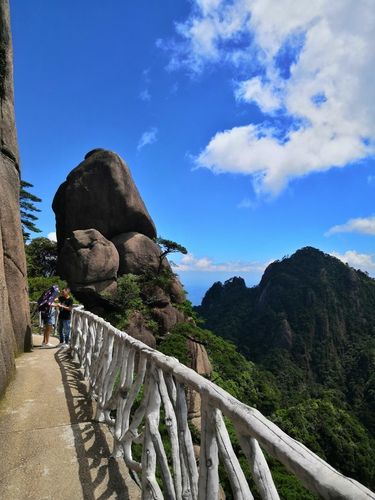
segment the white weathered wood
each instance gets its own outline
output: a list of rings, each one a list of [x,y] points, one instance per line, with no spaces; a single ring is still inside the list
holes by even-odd
[[[156,453],[152,437],[152,421],[154,414],[154,407],[158,405],[155,400],[156,394],[154,380],[151,373],[148,376],[147,392],[145,395],[146,406],[145,427],[143,444],[142,463],[142,500],[160,500],[164,498],[156,479],[156,464],[157,466]]]
[[[176,392],[177,396],[176,407],[176,412],[178,428],[180,449],[180,453],[183,477],[183,498],[191,498],[195,500],[198,498],[198,469],[196,464],[193,444],[190,430],[188,424],[188,410],[186,400],[186,396],[183,384],[176,384]]]
[[[177,459],[179,462],[181,474],[181,491],[182,499],[186,499],[197,498],[197,483],[198,475],[196,463],[194,457],[194,452],[192,442],[191,435],[184,435],[187,431],[189,434],[188,421],[188,415],[185,395],[183,386],[179,388],[180,392],[179,402],[178,400],[176,383],[170,373],[164,373],[164,377],[168,393],[169,398],[173,408],[173,412],[176,417],[177,430],[178,448],[179,453]],[[190,448],[193,453],[192,468],[193,466],[193,473],[189,474],[188,462],[187,457],[188,453],[187,448],[188,443],[190,443]]]
[[[236,456],[223,418],[219,409],[213,409],[213,421],[215,426],[217,443],[218,443],[219,453],[228,475],[231,484],[233,496],[237,500],[251,500],[253,497],[244,473]]]
[[[146,412],[146,431],[148,430],[151,436],[158,462],[166,496],[168,499],[175,500],[176,496],[172,476],[168,465],[168,461],[159,430],[161,399],[159,387],[159,382],[155,367],[151,371],[151,383],[149,400]]]
[[[250,462],[254,464],[254,476],[259,483],[264,485],[264,498],[277,498],[273,490],[271,474],[265,473],[266,463],[258,444],[272,456],[280,461],[292,473],[296,475],[311,492],[327,499],[375,499],[375,495],[361,484],[342,475],[300,443],[291,438],[258,411],[241,403],[225,391],[175,360],[152,349],[141,342],[116,329],[93,314],[80,310],[74,310],[72,321],[72,353],[75,359],[79,359],[92,381],[92,390],[98,400],[98,415],[110,421],[102,406],[114,396],[111,391],[115,370],[121,369],[121,377],[125,376],[120,359],[115,360],[111,370],[113,339],[116,338],[116,344],[123,345],[124,352],[132,350],[145,359],[150,370],[160,369],[164,374],[171,404],[176,415],[182,480],[182,498],[197,498],[198,476],[191,437],[187,422],[187,412],[184,386],[199,393],[205,401],[202,422],[205,434],[204,457],[213,457],[217,446],[213,411],[220,410],[224,416],[231,420],[241,438],[241,445]],[[163,461],[162,452],[156,453],[154,443],[161,444],[156,432],[150,433],[150,418],[144,432],[139,428],[153,400],[145,396],[129,422],[128,416],[119,424],[121,429],[120,443],[124,451],[124,458],[128,466],[139,472],[146,463],[145,445],[151,450],[151,471],[153,460],[157,459]],[[142,465],[132,459],[131,444],[143,437],[143,454]],[[83,356],[90,356],[89,352],[99,344],[87,335],[90,327],[92,335],[97,335],[99,328],[102,324],[102,340],[99,351],[85,362]],[[200,472],[204,470],[207,477],[199,482],[203,484],[209,480],[216,484],[206,462]],[[134,401],[117,408],[117,412],[130,411]],[[155,495],[146,498],[158,498],[159,493],[155,485],[155,491],[151,488]],[[231,454],[223,450],[229,466]],[[225,438],[220,445],[220,437],[224,435],[219,431],[219,446],[224,446]]]
[[[144,378],[144,392],[143,397],[131,420],[128,428],[120,438],[123,446],[125,463],[129,468],[138,472],[142,472],[142,464],[141,464],[132,459],[132,451],[131,447],[133,442],[138,443],[141,436],[143,436],[143,432],[138,433],[138,429],[146,412],[146,407],[148,403],[148,397],[149,391],[148,387],[149,383],[149,377],[145,377],[147,366],[147,364],[143,365],[142,371],[139,371],[140,375],[136,380],[134,386],[134,400],[138,393],[138,389]],[[125,408],[125,412],[131,409],[130,401]],[[146,364],[148,358],[144,357]],[[129,399],[133,396],[130,392]]]
[[[88,379],[89,383],[89,392],[90,396],[94,399],[96,398],[95,387],[99,366],[100,366],[98,361],[100,356],[103,340],[103,327],[104,329],[103,320],[97,323],[95,335],[95,339],[93,347],[92,358]]]
[[[279,500],[279,496],[272,478],[267,462],[261,449],[256,439],[248,436],[244,436],[237,432],[237,433],[241,447],[251,467],[253,473],[254,479],[262,498],[266,500]]]
[[[116,434],[117,439],[122,440],[129,427],[130,413],[136,398],[140,391],[145,377],[147,365],[147,359],[141,355],[139,362],[137,375],[135,380],[132,384],[129,375],[125,381],[121,388],[123,403],[123,408],[121,416],[120,424],[118,428],[118,432]],[[129,354],[131,359],[129,364],[134,364],[134,351],[132,350]],[[129,374],[128,369],[126,374]]]
[[[178,436],[178,430],[177,421],[173,406],[169,396],[167,387],[162,369],[157,369],[158,384],[161,397],[164,408],[165,415],[164,419],[171,445],[171,451],[174,477],[175,495],[178,500],[182,500],[182,478],[180,458],[180,450]]]
[[[128,350],[124,345],[122,351],[120,355],[120,379],[119,388],[117,394],[117,410],[115,432],[114,436],[118,441],[122,433],[122,429],[128,427],[128,421],[124,420],[124,414],[125,406],[127,402],[128,398],[128,392],[131,385],[127,385],[126,381],[128,370],[128,364],[133,362],[129,358],[134,358],[134,350]]]
[[[208,401],[204,394],[201,394],[201,439],[199,465],[198,496],[198,500],[217,500],[219,493],[219,479],[218,468],[219,464],[218,453],[218,448],[214,423],[214,409],[210,406]]]

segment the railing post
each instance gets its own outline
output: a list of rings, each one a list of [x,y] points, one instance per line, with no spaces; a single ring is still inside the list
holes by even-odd
[[[257,440],[251,437],[246,437],[237,431],[237,435],[242,449],[252,469],[254,480],[261,495],[263,500],[279,500],[279,496],[274,483],[266,460]]]
[[[219,482],[218,467],[219,463],[218,456],[218,448],[214,424],[214,410],[209,404],[207,396],[201,393],[201,441],[199,465],[198,500],[217,500],[219,492]]]

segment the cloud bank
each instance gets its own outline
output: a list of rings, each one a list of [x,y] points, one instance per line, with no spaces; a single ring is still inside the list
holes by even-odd
[[[367,218],[354,218],[349,220],[345,223],[341,225],[334,226],[327,231],[326,236],[329,236],[333,234],[340,233],[354,233],[352,232],[370,235],[375,235],[375,215]]]
[[[206,66],[228,65],[232,70],[235,83],[234,98],[243,105],[256,104],[263,114],[265,121],[218,131],[196,158],[197,165],[219,173],[229,172],[252,176],[256,193],[278,195],[291,180],[335,167],[342,167],[365,158],[374,153],[375,125],[375,88],[373,84],[375,11],[372,0],[343,0],[339,2],[328,0],[277,0],[194,0],[191,14],[185,22],[177,25],[179,39],[165,43],[171,54],[169,68],[174,69],[188,67],[192,73],[202,72]]]
[[[57,239],[56,232],[51,232],[49,233],[48,233],[47,237],[50,241],[57,242]]]
[[[348,264],[352,267],[356,269],[360,269],[363,271],[367,272],[374,277],[375,271],[375,263],[373,254],[369,254],[359,253],[354,250],[350,250],[342,254],[336,252],[332,252],[331,255],[339,259],[343,262]]]
[[[245,273],[253,272],[262,273],[270,262],[265,263],[253,262],[238,262],[216,263],[211,259],[206,257],[197,258],[192,254],[188,254],[183,256],[177,264],[175,264],[177,272],[185,272],[189,271],[204,272],[222,272]]]

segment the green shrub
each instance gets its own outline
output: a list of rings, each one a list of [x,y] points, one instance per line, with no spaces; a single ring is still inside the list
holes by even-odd
[[[63,280],[57,276],[47,277],[38,276],[38,277],[28,277],[29,293],[29,301],[37,301],[44,291],[45,291],[53,285],[58,285],[59,289],[62,290],[62,288],[67,287],[67,283]]]

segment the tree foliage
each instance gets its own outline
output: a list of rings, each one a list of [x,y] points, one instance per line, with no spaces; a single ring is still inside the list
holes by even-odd
[[[281,427],[329,461],[331,465],[348,475],[363,482],[371,488],[375,487],[375,455],[371,450],[375,436],[375,339],[374,335],[375,315],[375,280],[360,271],[352,269],[331,256],[307,246],[281,261],[276,261],[267,268],[258,287],[248,288],[237,278],[215,284],[206,294],[197,312],[205,318],[205,326],[217,334],[236,343],[242,353],[259,367],[273,374],[281,396],[279,402],[269,415]]]
[[[36,233],[40,233],[42,231],[34,223],[39,219],[35,214],[36,212],[40,212],[40,209],[35,206],[35,203],[38,203],[42,201],[41,199],[28,191],[29,188],[33,188],[33,185],[27,181],[21,180],[20,189],[20,208],[22,229],[23,233],[24,241],[30,240],[30,232]]]
[[[116,310],[106,313],[106,319],[119,329],[126,329],[132,316],[134,312],[141,313],[148,328],[156,333],[157,329],[157,324],[152,318],[150,309],[144,299],[143,289],[145,285],[143,276],[136,275],[129,273],[118,278],[117,283],[117,291],[116,296],[111,298]]]
[[[45,237],[39,237],[34,239],[25,247],[26,253],[28,276],[33,277],[41,276],[44,277],[50,277],[56,275],[57,253],[57,244]]]
[[[161,247],[161,253],[159,257],[159,266],[158,273],[160,273],[162,269],[163,262],[167,255],[171,253],[181,253],[185,255],[188,253],[187,249],[183,246],[171,240],[166,239],[159,237],[155,238],[155,242]]]
[[[375,484],[375,471],[374,467],[375,461],[375,443],[361,423],[346,409],[341,408],[328,399],[307,399],[294,406],[276,411],[273,417],[274,422],[290,435],[303,443],[329,463],[334,465],[344,474],[368,485],[373,488]]]
[[[52,285],[57,285],[59,288],[61,290],[67,286],[66,282],[60,278],[56,276],[47,277],[39,276],[34,277],[28,277],[29,293],[29,297],[30,301],[37,301],[44,291],[48,290]]]

